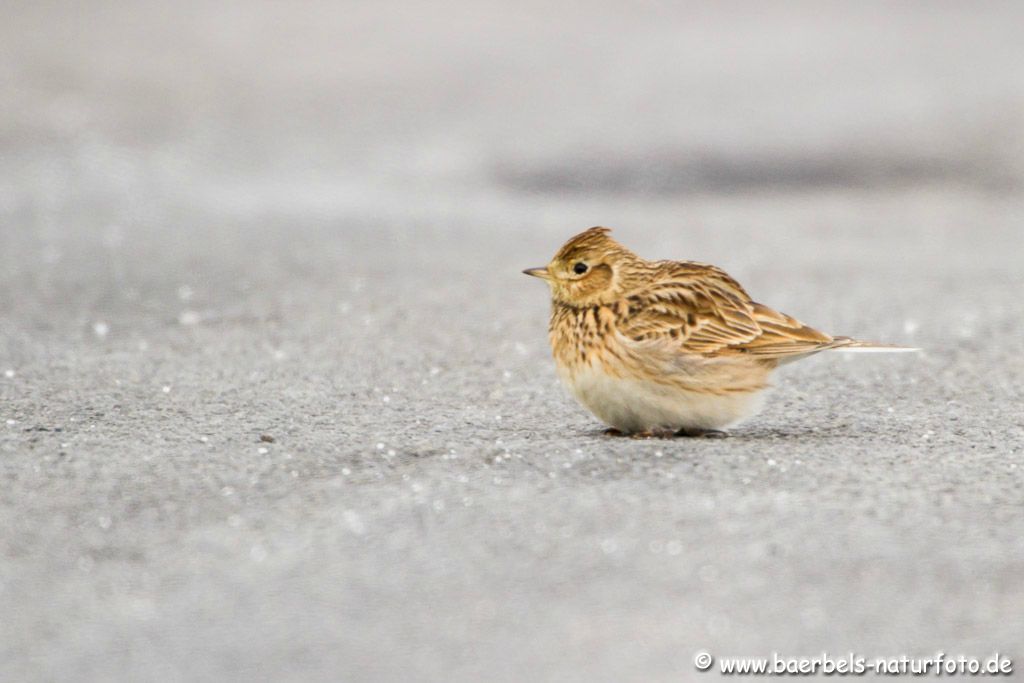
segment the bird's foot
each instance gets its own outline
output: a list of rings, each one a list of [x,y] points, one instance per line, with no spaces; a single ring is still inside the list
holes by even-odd
[[[639,432],[630,433],[630,437],[634,439],[650,439],[654,438],[659,439],[672,439],[677,434],[673,431],[668,429],[653,429]]]
[[[607,428],[601,433],[605,436],[612,437],[623,437],[627,435],[623,432],[614,428]]]
[[[723,439],[729,436],[727,432],[713,429],[680,429],[675,434],[679,436],[698,438]]]

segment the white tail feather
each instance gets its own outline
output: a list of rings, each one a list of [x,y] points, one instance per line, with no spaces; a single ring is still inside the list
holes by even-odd
[[[847,337],[836,337],[831,350],[852,353],[885,353],[918,352],[922,350],[919,348],[863,341],[858,340]]]
[[[907,347],[866,346],[841,346],[831,350],[847,353],[892,353],[915,352],[920,352],[921,348]]]

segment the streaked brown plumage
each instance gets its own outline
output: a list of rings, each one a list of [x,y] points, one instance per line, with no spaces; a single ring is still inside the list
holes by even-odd
[[[549,335],[559,375],[579,401],[598,417],[619,432],[639,434],[722,434],[716,431],[758,411],[760,394],[768,385],[768,376],[780,364],[828,349],[901,350],[905,349],[828,335],[753,300],[733,278],[714,266],[694,262],[646,261],[610,238],[608,228],[594,227],[572,238],[561,248],[547,267],[523,271],[546,280],[551,287],[552,307]]]

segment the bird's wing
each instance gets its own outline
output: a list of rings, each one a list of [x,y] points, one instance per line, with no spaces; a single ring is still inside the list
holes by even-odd
[[[807,326],[795,319],[751,300],[739,284],[723,271],[713,266],[689,262],[665,262],[657,269],[654,282],[626,298],[629,309],[619,327],[621,333],[636,342],[659,342],[670,345],[682,353],[705,355],[745,354],[768,359],[812,353],[827,347],[834,342],[832,337]]]

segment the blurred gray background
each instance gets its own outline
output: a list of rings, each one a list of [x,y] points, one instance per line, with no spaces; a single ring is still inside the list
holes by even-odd
[[[681,681],[716,677],[693,670],[697,650],[721,656],[837,653],[987,656],[998,650],[1024,659],[1024,418],[1024,200],[1024,5],[1018,2],[693,2],[383,2],[368,3],[6,2],[0,8],[0,670],[3,680],[461,680]],[[921,357],[822,356],[786,368],[764,413],[723,441],[615,441],[557,385],[546,341],[547,291],[518,271],[545,263],[566,237],[599,223],[643,256],[713,261],[742,281],[754,297],[833,333],[924,346]]]

